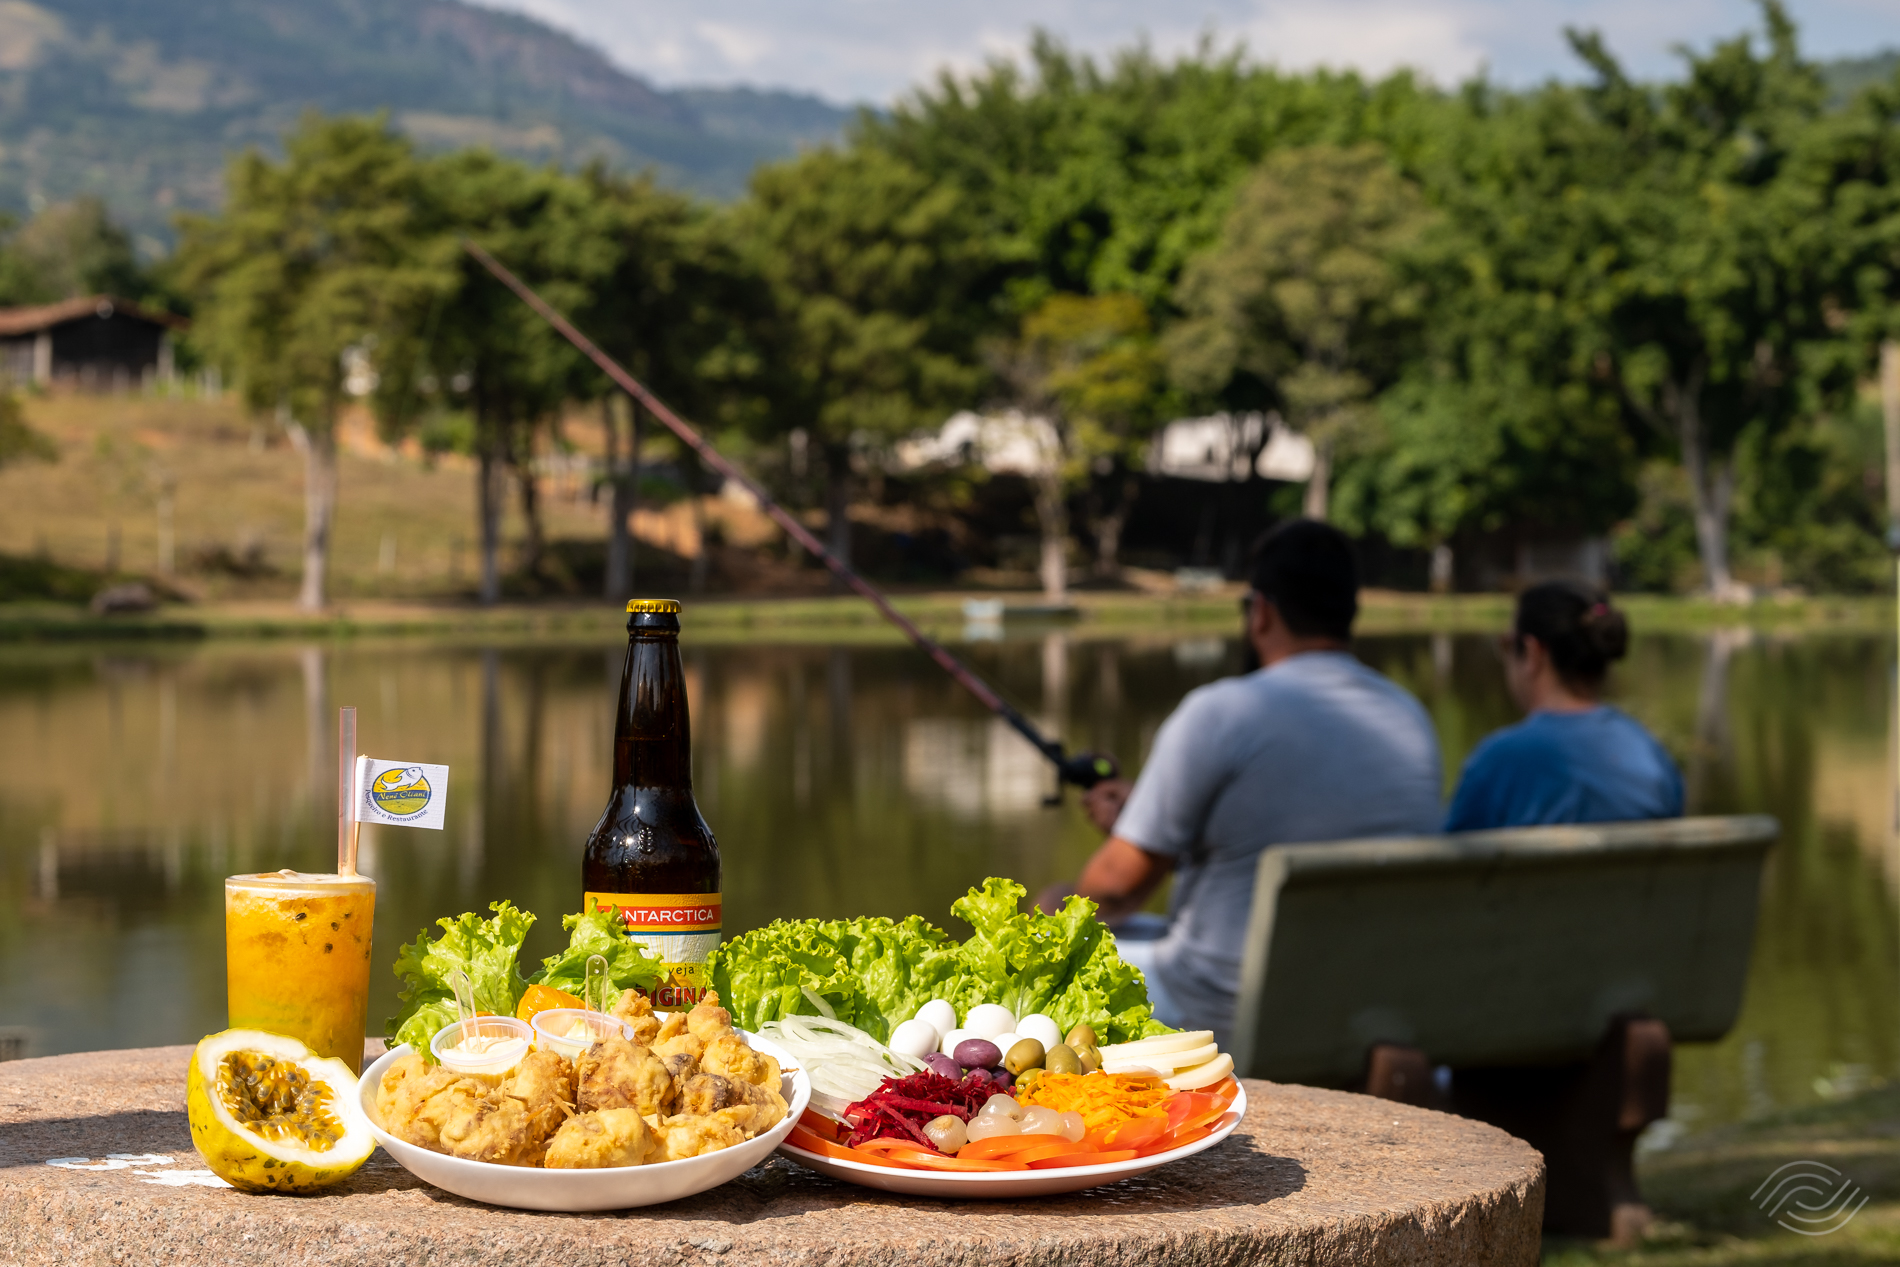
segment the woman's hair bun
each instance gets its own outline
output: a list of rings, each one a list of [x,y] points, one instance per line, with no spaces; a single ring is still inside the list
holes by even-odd
[[[1607,662],[1623,658],[1627,654],[1629,634],[1627,621],[1622,611],[1612,606],[1606,598],[1592,604],[1580,617],[1580,624],[1592,643]]]
[[[1570,687],[1594,692],[1606,676],[1610,663],[1627,654],[1629,632],[1625,614],[1613,607],[1606,595],[1592,587],[1566,580],[1536,584],[1519,594],[1515,625],[1516,634],[1536,638],[1545,648],[1559,677]]]

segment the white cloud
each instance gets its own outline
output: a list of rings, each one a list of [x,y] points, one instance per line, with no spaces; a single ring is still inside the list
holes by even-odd
[[[970,0],[954,5],[865,0],[699,0],[689,5],[661,5],[649,0],[483,0],[493,5],[532,14],[603,48],[618,64],[662,84],[739,83],[806,90],[838,102],[891,100],[946,67],[966,74],[992,57],[1019,55],[1035,26],[1048,29],[1078,50],[1101,55],[1145,39],[1164,56],[1187,52],[1210,31],[1223,46],[1243,40],[1254,57],[1294,70],[1322,64],[1380,74],[1407,65],[1449,84],[1485,66],[1496,81],[1520,85],[1578,72],[1561,32],[1566,25],[1601,29],[1625,65],[1643,77],[1670,74],[1678,63],[1670,49],[1680,42],[1700,46],[1760,25],[1755,0],[1195,0],[1163,6],[1138,0]],[[1894,0],[1790,0],[1807,48],[1819,56],[1854,55],[1900,44],[1900,5]]]

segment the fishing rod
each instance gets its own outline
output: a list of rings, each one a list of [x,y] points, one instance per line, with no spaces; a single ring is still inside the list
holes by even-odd
[[[474,240],[463,239],[464,248],[479,263],[651,413],[713,469],[747,489],[770,518],[805,549],[818,557],[837,578],[865,599],[985,707],[1005,721],[1054,765],[1058,780],[1056,803],[1064,783],[1087,789],[1119,773],[1113,757],[1092,752],[1068,753],[1062,743],[1044,735],[1035,725],[962,662],[893,607],[883,594],[831,551],[747,473],[724,457],[699,433]]]

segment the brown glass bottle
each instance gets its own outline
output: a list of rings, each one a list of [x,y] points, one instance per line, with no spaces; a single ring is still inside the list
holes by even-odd
[[[667,966],[669,977],[651,993],[656,1010],[685,1010],[697,1003],[709,987],[704,964],[721,937],[721,865],[718,847],[692,796],[689,711],[679,647],[680,605],[676,600],[635,600],[629,603],[629,643],[616,705],[612,791],[604,813],[588,838],[582,862],[585,909],[614,909],[631,937],[646,944]]]

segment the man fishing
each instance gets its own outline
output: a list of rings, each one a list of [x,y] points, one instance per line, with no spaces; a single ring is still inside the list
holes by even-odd
[[[1244,607],[1246,637],[1262,667],[1191,691],[1162,726],[1139,779],[1102,781],[1084,795],[1084,810],[1108,836],[1072,886],[1052,886],[1037,901],[1051,911],[1072,891],[1094,899],[1119,936],[1122,957],[1142,968],[1157,1018],[1174,1026],[1213,1029],[1223,1046],[1228,1042],[1259,853],[1271,844],[1436,832],[1442,812],[1440,755],[1433,725],[1416,698],[1350,654],[1349,644],[1358,606],[1357,568],[1345,534],[1318,521],[1294,520],[1276,527],[1260,542]],[[1175,877],[1166,921],[1137,913],[1171,874]]]

